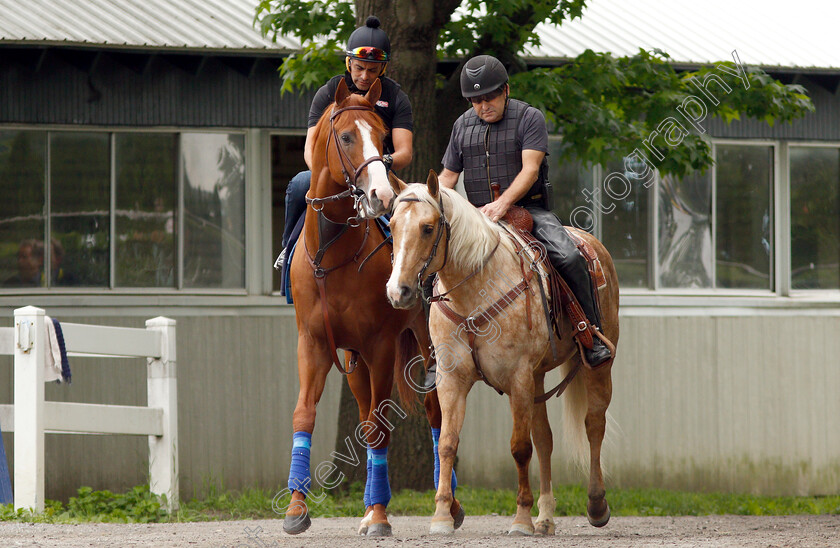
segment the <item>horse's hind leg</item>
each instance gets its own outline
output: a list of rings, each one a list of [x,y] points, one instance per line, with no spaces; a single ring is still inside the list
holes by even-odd
[[[588,406],[585,421],[586,432],[590,447],[590,476],[588,490],[587,516],[590,524],[596,527],[601,527],[607,524],[610,518],[610,510],[606,498],[606,494],[600,460],[601,449],[606,427],[606,411],[611,399],[612,386],[610,373],[611,363],[601,368],[583,371],[587,392]]]
[[[547,414],[546,402],[535,405],[532,429],[532,439],[538,456],[540,472],[540,495],[538,501],[539,514],[537,518],[535,532],[539,535],[555,535],[554,513],[556,504],[552,489],[551,478],[551,458],[553,447],[553,437]],[[544,394],[544,373],[535,377],[535,393]]]
[[[529,466],[533,451],[531,440],[531,434],[532,418],[534,410],[534,386],[532,374],[529,367],[521,369],[527,373],[529,383],[522,379],[515,380],[512,384],[509,398],[513,421],[513,430],[511,440],[511,453],[516,464],[518,475],[517,510],[513,523],[509,531],[509,535],[533,535],[535,531],[531,516],[531,511],[534,501],[529,478]]]

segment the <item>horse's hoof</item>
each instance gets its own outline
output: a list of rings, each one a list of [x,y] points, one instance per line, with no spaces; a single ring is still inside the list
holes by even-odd
[[[373,513],[374,512],[370,511],[362,518],[358,532],[359,535],[363,536],[367,534],[370,523],[372,519]]]
[[[299,534],[307,530],[311,525],[311,520],[308,513],[296,516],[291,516],[287,515],[284,519],[283,527],[283,531],[288,534],[293,535]]]
[[[367,526],[366,536],[377,537],[388,537],[392,536],[392,526],[388,523],[374,523]]]
[[[459,508],[455,516],[453,516],[454,520],[454,524],[453,525],[456,530],[461,527],[464,521],[465,517],[465,512],[463,506],[459,504]]]
[[[435,520],[433,518],[430,528],[430,535],[449,535],[453,534],[455,529],[454,524],[454,520],[451,518],[443,518],[445,519]]]
[[[529,524],[514,523],[508,533],[509,536],[534,536],[534,529],[533,525]]]
[[[606,505],[606,512],[598,519],[594,519],[589,515],[587,515],[588,520],[591,525],[595,527],[603,527],[609,522],[611,515],[608,503]]]
[[[549,519],[538,522],[536,525],[535,534],[543,536],[551,536],[555,535],[556,529],[553,519]]]

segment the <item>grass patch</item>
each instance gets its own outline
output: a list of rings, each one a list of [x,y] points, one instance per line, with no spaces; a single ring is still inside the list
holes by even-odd
[[[108,491],[94,491],[85,486],[66,504],[48,500],[44,514],[34,515],[26,511],[14,511],[12,505],[0,505],[0,521],[15,521],[53,523],[104,522],[175,522],[281,518],[290,497],[275,497],[275,493],[260,489],[246,489],[239,492],[210,488],[202,498],[183,501],[177,514],[168,515],[163,511],[160,501],[149,492],[148,486],[139,486],[124,494],[114,494]],[[840,514],[840,495],[820,497],[776,497],[739,494],[678,492],[659,489],[610,489],[607,494],[613,516],[689,516],[720,514],[757,515]],[[514,490],[458,487],[457,494],[468,515],[513,515],[516,506]],[[326,492],[312,492],[307,500],[312,517],[361,517],[363,510],[363,486],[354,483],[346,494],[335,496]],[[389,514],[431,516],[434,510],[434,493],[403,490],[394,494],[389,506]],[[556,516],[585,516],[586,492],[582,486],[567,485],[555,487]]]

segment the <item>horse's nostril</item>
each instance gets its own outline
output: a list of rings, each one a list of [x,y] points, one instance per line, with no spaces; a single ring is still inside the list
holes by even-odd
[[[401,285],[400,288],[400,295],[401,299],[406,299],[410,296],[411,290],[407,285]]]

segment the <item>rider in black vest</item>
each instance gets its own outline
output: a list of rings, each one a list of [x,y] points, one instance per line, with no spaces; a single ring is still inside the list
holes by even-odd
[[[340,80],[344,78],[349,90],[353,93],[364,95],[378,78],[382,88],[381,96],[374,107],[384,124],[390,131],[384,142],[383,158],[388,169],[401,169],[412,161],[413,133],[413,120],[410,102],[398,83],[384,75],[390,56],[390,42],[388,36],[380,27],[380,20],[374,16],[370,16],[363,27],[357,28],[348,39],[346,55],[346,72],[342,75],[336,75],[320,88],[313,99],[308,118],[308,128],[304,150],[304,160],[311,170],[312,149],[314,145],[314,130],[324,110],[332,104]],[[291,237],[306,209],[305,196],[311,183],[311,171],[302,171],[291,179],[287,188],[284,230],[282,244],[284,249],[275,263],[275,268],[282,271]]]
[[[548,138],[544,115],[537,109],[521,101],[509,98],[508,74],[503,65],[495,57],[483,55],[470,59],[465,65],[460,78],[462,94],[473,106],[455,122],[448,147],[442,161],[444,168],[439,178],[440,183],[449,188],[454,188],[462,171],[464,176],[463,184],[469,200],[495,222],[503,217],[511,205],[516,204],[527,208],[534,220],[533,235],[547,247],[549,260],[565,279],[580,303],[590,323],[600,329],[600,324],[586,262],[560,221],[550,210],[550,190],[546,157]],[[584,349],[587,362],[594,367],[610,359],[611,353],[601,340],[594,336],[593,349]],[[498,200],[493,200],[491,183],[499,183],[502,192]],[[433,382],[434,374],[427,375],[427,385]]]

